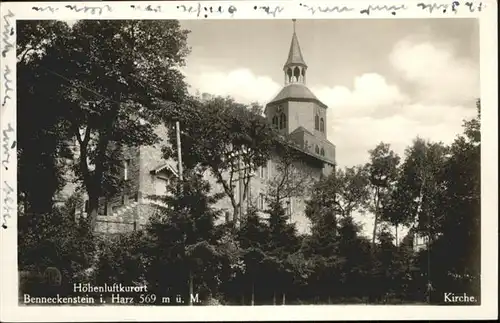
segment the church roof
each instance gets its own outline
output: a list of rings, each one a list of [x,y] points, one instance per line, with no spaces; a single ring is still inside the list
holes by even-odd
[[[174,165],[173,166],[173,162],[167,162],[162,164],[156,168],[150,171],[150,173],[155,175],[161,172],[166,170],[170,172],[176,177],[178,177],[178,175]]]
[[[322,105],[326,107],[322,102],[318,100],[316,96],[312,92],[312,91],[303,84],[297,83],[291,83],[282,88],[282,89],[268,104],[290,99],[306,100],[312,100],[316,101]]]
[[[312,136],[314,136],[314,134],[313,134],[308,130],[303,127],[304,126],[299,126],[299,127],[294,130],[294,131],[290,133],[291,135],[297,133],[305,133],[303,132],[310,134]]]
[[[317,154],[314,154],[300,146],[292,140],[289,139],[291,138],[283,138],[279,141],[282,145],[287,146],[294,149],[295,150],[300,152],[303,154],[313,158],[313,159],[326,163],[330,165],[335,165],[336,163],[335,162]]]
[[[303,58],[298,40],[296,33],[294,31],[290,47],[288,58],[285,64],[285,67],[289,65],[302,65],[307,67],[307,66]]]

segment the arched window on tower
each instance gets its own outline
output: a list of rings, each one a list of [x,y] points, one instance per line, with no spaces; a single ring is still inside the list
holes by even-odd
[[[315,117],[315,130],[319,130],[319,117],[317,114]]]
[[[287,120],[286,119],[286,115],[283,113],[281,113],[279,123],[279,129],[285,129],[286,127]]]
[[[324,119],[322,117],[320,120],[320,131],[323,132],[325,131]]]
[[[318,146],[316,144],[315,149],[316,154],[319,154],[320,152],[320,150]]]
[[[324,156],[325,155],[325,151],[323,147],[322,146],[320,153],[320,155]]]
[[[279,121],[278,120],[278,116],[274,115],[276,116],[273,116],[272,121],[273,127],[277,129],[278,129],[278,125]]]
[[[293,69],[289,68],[287,70],[287,79],[289,83],[291,82],[292,78],[293,75],[292,70]]]
[[[299,81],[299,78],[301,73],[299,68],[297,67],[295,67],[293,75],[294,77],[294,81],[297,82]]]

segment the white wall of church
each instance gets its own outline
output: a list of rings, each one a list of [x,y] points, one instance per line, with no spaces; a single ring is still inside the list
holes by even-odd
[[[290,132],[301,126],[313,133],[314,133],[314,116],[313,112],[314,110],[315,104],[311,102],[296,102],[292,101],[287,103],[286,102],[287,107],[288,117],[288,121]]]

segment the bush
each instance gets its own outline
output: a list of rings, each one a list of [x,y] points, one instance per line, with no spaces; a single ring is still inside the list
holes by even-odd
[[[63,293],[68,291],[73,282],[85,282],[85,269],[91,267],[95,252],[95,243],[86,223],[77,223],[71,215],[65,212],[64,208],[55,208],[50,214],[24,215],[19,217],[18,253],[20,276],[20,290],[24,293],[26,288],[31,293],[48,293],[46,284],[60,285],[56,292]],[[54,273],[59,270],[61,276],[61,284],[47,281],[46,272],[49,267],[54,267],[48,271]]]
[[[96,284],[101,285],[105,283],[111,284],[114,283],[122,283],[128,285],[145,285],[144,274],[146,270],[146,259],[143,251],[144,231],[133,231],[135,232],[123,233],[111,236],[104,236],[99,239],[96,269]]]

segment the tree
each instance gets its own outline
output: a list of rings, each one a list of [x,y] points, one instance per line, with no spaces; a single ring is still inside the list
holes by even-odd
[[[159,293],[164,293],[168,290],[183,295],[188,295],[183,299],[188,299],[191,305],[191,296],[194,292],[195,283],[198,291],[202,291],[207,297],[216,292],[220,282],[222,264],[229,264],[230,251],[222,236],[223,230],[219,230],[215,223],[221,213],[212,207],[220,197],[218,194],[210,194],[210,184],[204,180],[201,175],[191,171],[187,171],[185,179],[180,183],[175,179],[169,187],[169,191],[176,192],[172,195],[163,196],[162,200],[166,206],[161,208],[161,212],[157,216],[152,218],[147,227],[148,239],[146,253],[148,266],[146,276],[151,288]],[[159,254],[158,250],[163,250]]]
[[[322,296],[328,298],[328,302],[331,303],[331,297],[339,298],[345,295],[356,295],[349,292],[349,288],[357,289],[353,282],[353,278],[361,279],[362,275],[356,276],[353,271],[355,266],[355,272],[361,273],[362,269],[356,261],[363,259],[361,242],[358,237],[359,228],[352,221],[352,212],[361,211],[369,196],[369,182],[368,175],[363,167],[357,166],[343,169],[337,169],[335,173],[319,181],[313,188],[311,197],[307,202],[306,215],[312,222],[311,235],[307,240],[303,253],[310,256],[314,270],[312,282],[317,289],[322,291]],[[351,251],[355,260],[349,260]],[[350,271],[354,276],[350,276]]]
[[[301,160],[303,153],[298,150],[294,143],[277,138],[274,142],[275,167],[271,176],[267,184],[266,191],[268,200],[281,203],[282,202],[297,197],[307,196],[315,181],[311,169]]]
[[[364,302],[367,295],[369,295],[371,290],[375,285],[372,279],[372,270],[373,264],[370,252],[370,243],[368,239],[360,235],[362,227],[353,220],[352,216],[348,216],[340,219],[337,238],[337,256],[342,260],[340,270],[340,285],[339,290],[336,294],[337,297],[344,298],[343,302]]]
[[[40,274],[49,267],[55,267],[62,275],[62,284],[58,293],[64,294],[72,292],[73,283],[88,281],[84,271],[92,265],[95,251],[90,231],[86,223],[75,223],[74,217],[71,216],[76,203],[78,203],[78,196],[71,196],[63,205],[55,206],[51,212],[38,214],[35,216],[23,215],[18,218],[19,231],[18,236],[18,247],[19,270]],[[47,285],[34,285],[39,289],[24,292],[47,296]]]
[[[130,147],[151,144],[159,140],[152,130],[158,125],[165,110],[178,108],[179,104],[183,102],[186,92],[186,86],[178,67],[184,64],[184,59],[188,51],[186,41],[188,32],[181,29],[179,23],[173,20],[153,21],[83,20],[76,23],[67,34],[57,38],[54,42],[55,46],[47,47],[43,56],[32,60],[40,72],[46,75],[45,79],[60,85],[64,89],[57,92],[53,90],[45,94],[57,97],[60,102],[60,109],[63,113],[61,122],[71,137],[76,139],[78,161],[73,169],[83,183],[89,198],[90,224],[94,226],[98,210],[98,202],[100,197],[113,194],[116,183],[114,176],[119,163],[116,158],[122,147]]]
[[[61,48],[70,35],[70,29],[66,23],[58,21],[39,21],[25,20],[18,22],[17,53],[18,57],[17,63],[17,124],[19,131],[17,136],[18,168],[18,200],[24,214],[39,214],[52,212],[55,194],[62,188],[66,181],[64,174],[69,168],[61,161],[65,158],[72,158],[72,154],[66,142],[67,129],[64,124],[64,114],[65,99],[58,94],[65,92],[65,87],[59,82],[53,82],[53,78],[41,69],[41,58],[57,48]]]
[[[256,287],[260,287],[263,281],[258,277],[261,277],[261,271],[263,262],[266,256],[266,243],[269,239],[269,231],[267,226],[261,220],[255,208],[250,208],[247,213],[238,232],[238,240],[242,249],[243,256],[245,267],[245,272],[243,277],[241,277],[245,286],[250,285],[251,293],[251,305],[255,305],[255,299]],[[237,284],[237,288],[240,289],[241,284]]]
[[[291,283],[295,275],[294,267],[290,263],[294,261],[288,257],[299,251],[300,243],[294,223],[289,223],[289,215],[287,215],[281,203],[276,201],[271,201],[269,207],[265,212],[269,214],[268,221],[269,239],[266,248],[266,257],[264,260],[264,269],[271,282],[270,286],[273,292],[273,305],[276,305],[276,292],[281,291],[283,302],[285,301],[287,288]]]
[[[390,148],[389,144],[380,143],[374,149],[369,151],[370,157],[370,161],[366,166],[370,181],[372,201],[370,204],[370,208],[374,215],[374,225],[372,239],[372,247],[374,247],[377,236],[378,225],[381,217],[381,204],[387,199],[396,179],[397,173],[397,169],[400,159]]]
[[[394,237],[390,231],[388,226],[384,226],[379,233],[379,243],[376,247],[376,252],[373,264],[372,279],[373,296],[384,303],[393,302],[396,298],[396,296],[400,296],[408,268],[403,265],[404,264],[401,258],[400,250],[394,243]]]
[[[360,166],[355,166],[342,169],[338,169],[332,174],[316,183],[312,191],[312,196],[307,203],[306,216],[312,221],[313,225],[312,231],[317,229],[321,229],[324,225],[323,221],[334,224],[338,223],[337,216],[346,217],[350,217],[354,211],[363,212],[363,208],[367,202],[369,195],[369,181],[368,174],[364,168]],[[336,225],[332,229],[334,234],[336,231]]]
[[[430,227],[431,223],[435,223],[439,217],[441,208],[446,207],[439,202],[443,192],[442,177],[448,148],[441,143],[433,143],[424,141],[420,138],[416,138],[411,146],[406,149],[405,154],[405,159],[399,170],[397,180],[390,194],[384,202],[382,218],[391,223],[397,228],[401,224],[412,227],[417,234],[428,236],[433,229]]]
[[[251,111],[247,106],[240,104],[229,98],[217,97],[208,101],[198,102],[194,99],[188,107],[181,111],[171,110],[166,117],[169,119],[179,121],[181,125],[181,139],[183,155],[183,164],[188,168],[199,166],[206,170],[214,177],[230,201],[233,208],[233,219],[237,218],[241,203],[247,198],[250,179],[252,174],[269,160],[273,137],[272,129],[263,117]],[[166,159],[175,156],[175,142],[174,130],[170,129],[170,138],[172,145],[164,150]],[[234,182],[241,178],[243,184],[241,200],[237,198]]]
[[[421,267],[419,269],[416,254],[414,247],[414,233],[410,230],[397,246],[398,247],[397,256],[397,260],[401,269],[398,276],[399,286],[398,295],[400,299],[408,301],[413,301],[422,300],[418,292],[423,284],[421,279],[422,277]]]
[[[449,150],[450,154],[444,165],[442,174],[445,190],[439,197],[441,202],[445,207],[441,207],[441,216],[431,224],[436,237],[430,241],[428,250],[421,255],[431,260],[429,267],[432,271],[433,282],[437,295],[444,290],[451,290],[459,292],[465,292],[476,295],[480,294],[481,252],[480,235],[481,208],[480,203],[481,198],[480,179],[481,156],[480,131],[480,102],[478,99],[477,104],[478,113],[477,117],[464,123],[464,133],[456,138]]]

